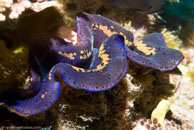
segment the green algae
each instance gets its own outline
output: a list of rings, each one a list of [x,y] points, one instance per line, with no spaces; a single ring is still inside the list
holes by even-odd
[[[16,54],[11,51],[12,50],[7,49],[4,42],[0,41],[0,77],[0,91],[2,91],[9,88],[14,88],[18,87],[22,88],[24,86],[25,80],[27,77],[28,62],[27,61],[27,51],[26,49],[21,53]]]

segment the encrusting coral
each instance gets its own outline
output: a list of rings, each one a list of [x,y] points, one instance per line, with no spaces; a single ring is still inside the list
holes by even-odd
[[[140,119],[133,123],[134,128],[131,130],[182,130],[182,127],[178,124],[177,124],[173,121],[172,120],[170,121],[165,119],[164,122],[163,126],[160,124],[156,118],[152,119],[148,119],[144,118],[142,119]]]
[[[172,117],[176,119],[177,120],[181,121],[181,124],[183,128],[187,130],[187,129],[191,130],[189,129],[194,129],[194,117],[193,119],[194,115],[194,111],[192,110],[187,110],[180,107],[176,105],[171,105],[170,109],[172,113]]]
[[[46,1],[32,0],[34,1],[26,0],[1,0],[0,3],[0,21],[7,21],[11,19],[12,21],[12,19],[16,19],[27,9],[31,9],[35,11],[36,12],[38,12],[46,8],[51,6],[55,6],[61,9],[62,9],[63,5],[61,4],[57,1]]]

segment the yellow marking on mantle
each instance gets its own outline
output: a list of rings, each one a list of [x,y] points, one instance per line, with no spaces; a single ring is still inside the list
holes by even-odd
[[[10,111],[15,113],[19,115],[20,116],[25,117],[29,117],[31,115],[29,114],[24,114],[17,111],[11,108],[10,107]]]
[[[52,74],[53,70],[55,67],[56,66],[53,66],[50,71],[48,77],[49,80],[53,79],[52,78]]]
[[[155,49],[155,48],[148,47],[146,44],[145,45],[141,39],[140,41],[134,42],[134,44],[137,48],[138,50],[142,52],[146,55],[151,55],[149,54],[155,55],[156,54]]]
[[[76,59],[75,58],[74,55],[76,54],[74,53],[68,53],[70,54],[63,52],[59,51],[58,54],[59,54],[72,60]]]
[[[82,50],[81,49],[80,54],[83,54],[85,52]]]
[[[124,35],[125,43],[127,46],[133,45],[132,44],[132,42],[128,40],[127,41],[126,35],[125,35],[121,32],[117,32],[113,31],[112,33],[111,29],[110,31],[107,26],[99,25],[98,28],[103,31],[103,33],[107,35],[109,37],[114,34],[118,34],[117,33],[122,35],[123,37]],[[114,26],[111,26],[111,28],[114,28]],[[95,27],[96,27],[96,26],[95,25]]]
[[[80,53],[82,54],[84,54],[84,55],[80,55],[80,59],[86,59],[91,56],[91,52],[87,51],[89,50],[85,50],[83,51],[82,49],[82,53],[81,52],[80,50]]]
[[[99,52],[98,57],[102,59],[101,65],[100,63],[96,68],[92,70],[88,70],[87,72],[95,71],[94,72],[101,70],[106,67],[107,64],[109,64],[109,61],[112,59],[110,59],[108,54],[105,53],[104,44],[102,44],[99,49]]]
[[[86,72],[85,69],[79,67],[73,66],[71,67],[78,72],[81,71],[82,72]]]
[[[94,72],[99,71],[106,67],[107,64],[109,64],[109,60],[110,62],[111,58],[109,58],[109,55],[105,53],[106,49],[105,51],[104,44],[102,44],[99,49],[99,52],[98,57],[102,59],[102,60],[101,64],[97,65],[95,69],[89,70],[85,70],[85,69],[74,66],[71,67],[78,72]],[[91,52],[88,53],[91,55]]]

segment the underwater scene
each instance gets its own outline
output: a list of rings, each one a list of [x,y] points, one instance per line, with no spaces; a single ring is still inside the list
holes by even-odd
[[[0,0],[0,130],[194,130],[194,0]]]

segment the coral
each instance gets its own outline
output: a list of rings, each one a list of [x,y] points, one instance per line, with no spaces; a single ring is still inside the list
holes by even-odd
[[[5,21],[6,19],[5,13],[4,15],[3,12],[5,12],[7,7],[8,8],[9,8],[13,2],[13,0],[1,0],[0,3],[0,21]]]
[[[186,72],[186,76],[190,77],[193,83],[194,83],[194,67],[189,67],[189,69],[187,73]]]
[[[133,123],[133,128],[134,126],[133,130],[144,130],[151,129],[152,130],[152,129],[156,130],[160,130],[162,126],[160,125],[162,124],[158,123],[157,119],[152,119],[154,120],[148,119],[142,118],[144,119],[140,119]]]
[[[31,9],[35,11],[36,12],[38,12],[48,7],[54,6],[59,8],[62,9],[63,7],[64,6],[57,1],[48,1],[36,2],[32,2],[29,0],[15,0],[17,1],[9,0],[1,0],[0,3],[0,21],[4,21],[7,19],[5,18],[12,19],[16,19],[27,9]]]
[[[113,129],[120,129],[124,127],[129,125],[131,122],[130,120],[132,120],[135,113],[133,113],[134,104],[133,103],[134,101],[142,91],[140,86],[137,86],[132,83],[133,81],[132,77],[128,74],[127,75],[123,80],[122,82],[112,89],[108,91],[104,92],[96,93],[87,92],[73,89],[69,87],[65,86],[64,87],[62,96],[63,98],[60,105],[60,117],[59,122],[63,125],[59,127],[77,129],[81,128],[82,129],[98,130],[102,129],[106,130]]]
[[[5,21],[6,17],[2,14],[0,14],[0,21]]]
[[[182,42],[177,36],[173,34],[175,32],[168,31],[165,27],[161,32],[163,35],[165,39],[167,46],[171,48],[177,49],[181,47],[183,43]]]
[[[172,114],[172,118],[176,120],[178,122],[180,122],[181,126],[185,129],[192,129],[194,128],[193,111],[194,106],[193,99],[194,95],[193,93],[194,89],[193,75],[193,70],[194,62],[193,55],[194,50],[191,48],[183,48],[181,49],[184,53],[185,57],[185,59],[179,67],[182,72],[182,74],[183,76],[174,75],[170,75],[170,78],[174,79],[173,81],[174,83],[172,84],[176,85],[176,91],[175,91],[173,96],[168,98],[168,99],[171,104],[171,105],[170,109]]]
[[[162,126],[158,121],[158,120],[154,118],[155,119],[150,120],[152,119],[141,118],[143,119],[140,119],[133,123],[133,128],[134,126],[133,130],[182,130],[182,127],[178,124],[177,124],[173,121],[172,120],[170,121],[165,119],[164,122],[164,123]]]
[[[121,25],[126,29],[129,30],[132,32],[133,32],[134,38],[135,39],[140,39],[141,38],[146,34],[147,30],[145,27],[143,27],[136,29],[131,25],[131,21],[129,21]]]
[[[157,106],[153,111],[151,115],[151,118],[152,120],[157,119],[158,120],[158,124],[159,123],[163,126],[164,121],[166,113],[169,111],[170,107],[170,103],[166,100],[161,100]]]
[[[31,9],[35,11],[35,12],[39,12],[49,7],[53,6],[58,8],[58,10],[59,8],[61,12],[63,9],[63,4],[62,4],[58,1],[43,1],[41,2],[36,2],[32,3]]]
[[[164,123],[163,130],[183,130],[182,126],[178,124],[176,124],[173,120],[169,121],[170,120],[164,120]]]
[[[194,31],[187,33],[188,36],[186,38],[184,43],[189,47],[194,47]]]
[[[32,5],[30,1],[26,0],[22,0],[17,3],[12,3],[10,7],[11,13],[10,11],[9,18],[11,19],[15,19],[19,17],[19,15],[21,15],[24,10],[31,7]]]
[[[175,82],[177,82],[176,90],[173,96],[168,99],[171,102],[169,103],[175,104],[185,109],[193,109],[194,105],[194,104],[191,99],[192,99],[194,95],[193,92],[193,88],[194,90],[193,86],[194,84],[191,79],[191,78],[184,76],[180,78],[176,78],[179,79]]]
[[[188,129],[194,129],[194,117],[193,119],[194,115],[194,110],[187,110],[180,107],[176,105],[171,105],[170,109],[172,113],[172,117],[176,119],[177,120],[181,121],[181,124],[183,128],[187,130]]]
[[[194,102],[193,104],[192,99],[194,96],[193,92],[194,90],[194,86],[193,88],[194,82],[192,81],[193,79],[193,75],[194,60],[193,56],[194,52],[194,49],[190,48],[181,48],[182,52],[184,52],[185,59],[183,61],[178,67],[182,73],[182,76],[178,75],[170,75],[171,82],[170,80],[170,82],[174,84],[176,88],[176,91],[175,91],[173,96],[168,99],[172,105],[173,104],[174,104],[184,109],[185,109],[189,110],[194,108]]]
[[[132,70],[129,70],[132,75],[134,78],[135,83],[142,85],[143,92],[140,95],[135,101],[135,110],[139,112],[145,116],[150,116],[153,110],[161,100],[173,95],[174,88],[172,84],[169,84],[169,74],[161,73],[162,72],[157,72],[147,68],[136,68],[140,66],[138,66],[130,63],[130,68],[131,66]]]

